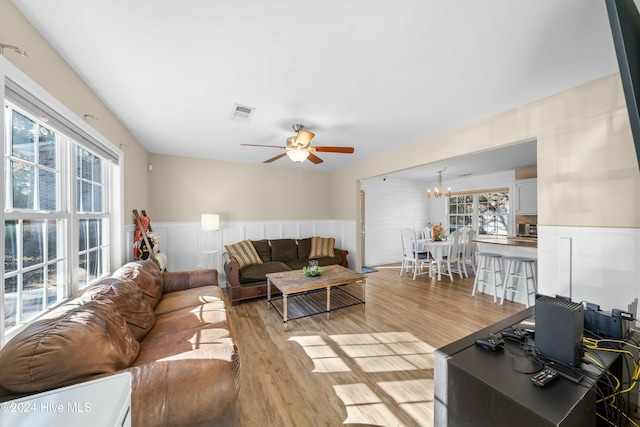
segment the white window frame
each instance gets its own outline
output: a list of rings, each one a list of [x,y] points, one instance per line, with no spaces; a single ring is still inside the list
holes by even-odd
[[[468,216],[471,216],[472,223],[470,226],[475,232],[477,236],[497,236],[493,234],[485,235],[479,235],[479,218],[480,214],[479,209],[479,195],[487,193],[508,193],[510,205],[512,200],[512,193],[511,188],[504,188],[494,188],[481,190],[463,191],[452,193],[452,196],[462,196],[473,195],[473,213]],[[447,231],[450,232],[452,226],[450,223],[450,219],[451,215],[449,211],[450,207],[450,200],[448,197],[445,206],[445,211],[447,226]],[[506,214],[507,218],[507,225],[505,237],[509,235],[512,224],[512,217],[511,204],[509,207],[509,212]]]
[[[108,150],[116,154],[117,162],[113,163],[108,161],[103,161],[103,172],[108,179],[103,191],[104,214],[96,215],[108,219],[108,247],[110,264],[106,271],[112,271],[124,262],[123,238],[124,172],[122,151],[85,122],[79,116],[50,94],[5,58],[0,55],[0,95],[3,101],[3,112],[0,116],[0,125],[2,129],[2,140],[3,148],[6,141],[4,105],[5,101],[5,86],[8,78],[49,106]],[[78,272],[79,256],[78,228],[80,217],[95,217],[95,214],[79,214],[75,212],[75,161],[71,161],[72,144],[67,144],[66,153],[61,154],[61,178],[60,186],[71,186],[66,191],[62,191],[59,201],[60,211],[55,213],[20,211],[5,212],[4,207],[5,193],[3,184],[0,195],[3,205],[1,212],[3,227],[5,220],[21,219],[66,218],[65,236],[66,264],[67,284],[65,297],[59,304],[75,296],[79,288]],[[25,327],[28,323],[15,328],[9,334],[5,334],[4,319],[4,280],[0,290],[0,348],[7,341]],[[5,176],[5,164],[4,159],[0,166],[0,173]],[[4,239],[0,239],[0,248],[5,254]],[[4,276],[4,262],[0,267],[3,278]],[[71,176],[72,182],[66,182],[65,176]],[[91,148],[78,144],[87,150],[93,152]],[[31,322],[40,317],[36,316]]]

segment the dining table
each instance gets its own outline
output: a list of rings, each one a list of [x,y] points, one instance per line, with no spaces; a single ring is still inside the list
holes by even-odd
[[[443,241],[434,241],[430,239],[417,239],[416,243],[417,249],[416,253],[430,253],[433,258],[436,262],[437,280],[441,281],[441,268],[442,262],[447,255],[448,255],[451,244],[451,240],[448,239]],[[431,268],[429,271],[429,276],[433,278],[433,272]]]

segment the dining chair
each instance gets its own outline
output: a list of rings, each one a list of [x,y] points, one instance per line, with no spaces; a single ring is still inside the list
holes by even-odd
[[[440,261],[441,265],[446,267],[445,272],[440,274],[448,275],[453,282],[453,273],[457,272],[461,278],[463,277],[462,268],[462,247],[460,246],[461,232],[459,228],[449,235],[450,244],[448,248],[447,255]]]
[[[411,228],[403,228],[401,231],[401,236],[403,247],[403,257],[401,275],[406,271],[413,270],[413,280],[415,280],[418,275],[426,274],[430,271],[423,272],[424,265],[427,263],[430,269],[431,265],[431,258],[428,253],[418,252],[418,244],[415,232],[415,230]]]
[[[433,225],[429,223],[426,227],[422,228],[420,231],[421,237],[422,239],[431,240],[432,238],[432,229]]]
[[[473,241],[475,235],[475,231],[470,227],[466,226],[461,228],[460,227],[461,233],[460,245],[461,249],[461,264],[464,274],[468,279],[467,266],[467,262],[469,262],[474,273],[476,269],[475,260],[475,249],[476,245]]]

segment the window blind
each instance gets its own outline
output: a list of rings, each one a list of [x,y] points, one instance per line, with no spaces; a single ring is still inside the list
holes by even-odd
[[[6,77],[5,82],[5,98],[19,107],[39,117],[47,119],[47,124],[59,132],[70,138],[88,150],[101,157],[118,165],[119,159],[117,153],[107,147],[102,143],[64,116],[10,79]]]

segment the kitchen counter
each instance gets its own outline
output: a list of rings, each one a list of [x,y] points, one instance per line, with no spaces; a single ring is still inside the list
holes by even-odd
[[[529,238],[507,237],[480,237],[473,240],[474,242],[478,243],[520,247],[537,248],[537,238]]]

